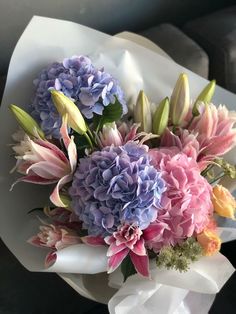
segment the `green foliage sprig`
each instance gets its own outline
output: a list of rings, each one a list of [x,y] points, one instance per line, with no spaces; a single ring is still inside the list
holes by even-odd
[[[174,247],[170,246],[163,247],[157,257],[156,262],[157,266],[159,267],[163,267],[169,269],[174,269],[183,272],[187,271],[189,268],[190,263],[195,261],[199,259],[202,255],[202,248],[200,244],[195,239],[191,237],[182,243]]]

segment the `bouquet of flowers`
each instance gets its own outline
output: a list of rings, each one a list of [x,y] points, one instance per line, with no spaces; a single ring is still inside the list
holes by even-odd
[[[117,79],[112,73],[107,72],[105,63],[100,67],[95,66],[89,55],[76,55],[45,65],[34,80],[34,93],[32,101],[25,110],[16,104],[9,106],[21,129],[13,134],[14,143],[12,147],[16,160],[13,170],[21,174],[12,186],[19,182],[24,182],[48,186],[48,200],[43,208],[31,208],[29,212],[40,216],[38,220],[39,230],[27,241],[33,245],[47,250],[44,267],[51,269],[57,265],[60,253],[69,260],[68,249],[73,248],[78,254],[72,257],[66,272],[79,272],[76,265],[81,263],[84,248],[94,250],[94,258],[99,260],[96,270],[90,269],[89,273],[107,271],[107,273],[122,274],[122,282],[128,282],[132,278],[146,278],[151,282],[155,270],[185,274],[199,261],[212,258],[220,249],[221,241],[217,226],[217,215],[234,219],[236,203],[231,194],[219,181],[226,176],[236,180],[236,168],[222,157],[236,146],[236,131],[233,127],[236,120],[236,113],[227,109],[224,105],[215,106],[211,101],[215,90],[215,80],[208,83],[195,99],[191,98],[188,77],[186,73],[181,73],[171,92],[159,102],[150,98],[149,94],[142,90],[131,99],[137,98],[135,104],[130,104],[122,87],[125,81],[125,77]],[[232,273],[232,267],[228,274]]]

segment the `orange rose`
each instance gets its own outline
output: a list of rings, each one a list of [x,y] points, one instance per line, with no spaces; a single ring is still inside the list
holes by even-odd
[[[225,217],[233,219],[235,219],[235,213],[236,203],[234,198],[230,192],[227,189],[220,185],[216,185],[213,189],[213,197],[212,201],[214,208],[215,212],[219,215]]]
[[[208,229],[204,230],[204,231],[197,235],[197,240],[202,247],[204,252],[204,255],[209,256],[211,256],[220,250],[221,245],[221,241],[217,234],[214,232]]]

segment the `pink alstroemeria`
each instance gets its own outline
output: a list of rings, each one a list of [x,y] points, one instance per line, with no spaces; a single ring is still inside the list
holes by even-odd
[[[67,228],[63,226],[56,226],[52,224],[46,224],[41,226],[40,227],[40,232],[36,235],[30,238],[28,241],[31,244],[40,247],[44,247],[51,248],[57,250],[59,250],[71,245],[77,244],[81,242],[80,238],[75,231]]]
[[[64,152],[60,150],[57,146],[45,140],[37,139],[31,139],[26,135],[19,145],[14,146],[13,149],[16,153],[16,157],[17,161],[16,168],[18,172],[25,175],[17,180],[16,183],[21,181],[38,184],[49,184],[58,183],[50,197],[50,199],[57,207],[64,207],[66,206],[61,199],[59,192],[64,185],[72,180],[72,175],[75,170],[77,162],[77,152],[73,137],[69,137],[67,129],[67,116],[64,116],[62,126],[60,130],[64,144],[67,150],[68,158],[66,156]]]
[[[149,260],[145,246],[144,234],[142,230],[138,227],[133,225],[124,225],[119,227],[117,231],[113,233],[113,235],[105,238],[105,242],[110,245],[107,253],[108,259],[108,273],[110,273],[116,269],[121,263],[127,255],[129,255],[134,266],[137,272],[145,277],[149,277]]]
[[[214,105],[210,103],[210,104],[201,103],[198,109],[201,115],[195,117],[189,128],[189,130],[197,134],[197,139],[199,143],[202,156],[221,156],[229,151],[236,143],[236,129],[232,127],[236,121],[236,112],[232,111],[228,111],[227,107],[220,105],[218,108]]]

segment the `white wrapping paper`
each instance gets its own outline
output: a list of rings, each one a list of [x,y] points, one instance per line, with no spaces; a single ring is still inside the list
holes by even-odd
[[[11,134],[16,130],[16,123],[6,107],[13,102],[25,108],[29,104],[33,91],[33,80],[41,69],[54,61],[61,61],[63,58],[81,54],[89,55],[95,65],[99,67],[103,67],[120,81],[130,105],[134,102],[140,89],[144,89],[152,102],[158,102],[164,97],[170,94],[177,78],[182,71],[186,72],[190,78],[191,96],[195,97],[207,81],[176,64],[172,61],[136,44],[126,40],[112,37],[80,25],[69,22],[39,17],[34,17],[18,42],[12,57],[10,65],[0,113],[0,132],[1,136],[0,147],[1,156],[0,169],[0,188],[1,204],[0,235],[9,248],[26,268],[33,271],[44,271],[44,259],[47,252],[29,245],[26,240],[37,232],[39,223],[35,213],[28,215],[28,211],[33,208],[43,206],[48,203],[49,188],[24,184],[16,185],[12,193],[8,191],[15,178],[9,172],[15,162],[8,144],[12,143]],[[135,313],[151,313],[192,313],[200,297],[205,303],[209,307],[216,293],[232,273],[233,269],[229,262],[217,254],[216,258],[224,259],[221,266],[224,274],[220,277],[204,263],[198,267],[196,263],[192,271],[183,275],[183,280],[178,276],[162,276],[156,269],[152,271],[153,277],[151,281],[145,280],[135,276],[129,279],[125,284],[111,300],[109,304],[110,312],[118,314],[131,313],[132,303],[136,309]],[[104,248],[92,248],[85,245],[77,245],[62,250],[58,253],[56,263],[48,271],[54,271],[62,273],[93,273],[106,271],[106,253]],[[68,274],[62,276],[69,283],[80,293],[89,298],[106,303],[115,291],[107,287],[107,275],[87,276]],[[228,108],[235,109],[236,95],[217,87],[214,102],[227,104]],[[104,289],[101,293],[98,288],[102,283],[106,290],[104,298]],[[197,280],[200,291],[196,292],[194,280]],[[169,295],[167,304],[163,300]],[[236,157],[231,153],[231,159]],[[205,282],[205,288],[200,284]],[[159,307],[157,312],[157,303]]]

